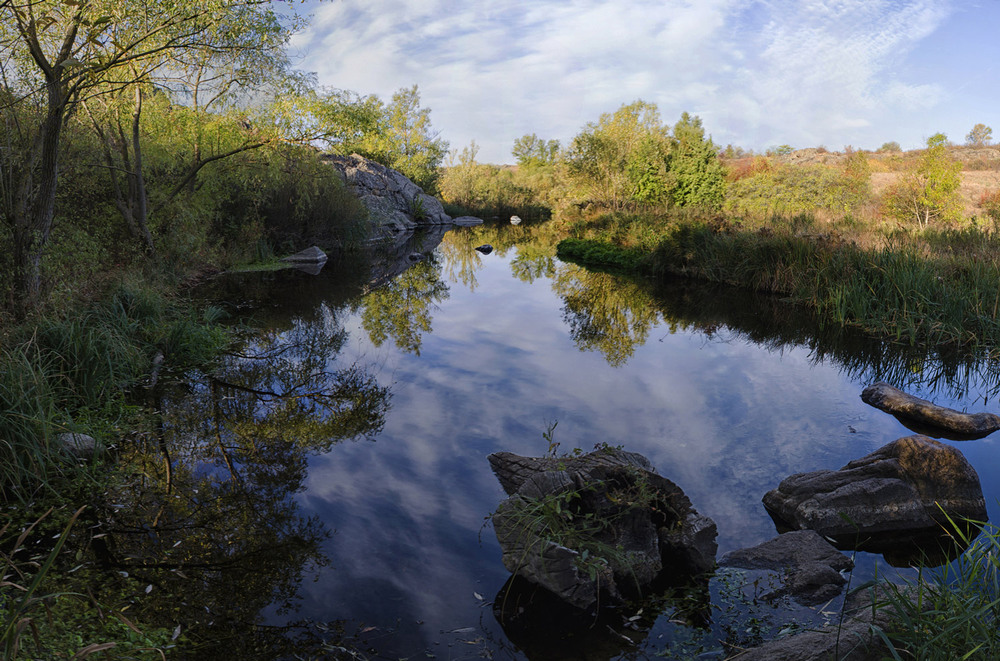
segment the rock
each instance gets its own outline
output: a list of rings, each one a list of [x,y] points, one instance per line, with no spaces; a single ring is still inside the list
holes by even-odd
[[[489,244],[485,244],[475,248],[475,250],[485,255],[490,254],[493,250],[493,246]]]
[[[80,433],[62,433],[55,436],[55,441],[60,445],[71,455],[81,461],[88,461],[95,455],[97,448],[97,443],[96,439],[88,435]]]
[[[529,458],[507,453],[490,454],[490,463],[502,486],[511,497],[501,503],[492,519],[503,554],[504,565],[513,573],[547,589],[572,606],[585,609],[600,603],[620,603],[627,597],[638,597],[666,573],[689,576],[714,569],[716,528],[714,522],[698,514],[678,486],[655,473],[647,459],[638,454],[607,448],[576,457]]]
[[[747,569],[784,571],[782,588],[764,596],[775,598],[787,594],[804,605],[815,605],[825,603],[839,594],[847,581],[839,572],[853,568],[853,561],[812,530],[804,530],[785,533],[756,546],[727,553],[719,561],[719,565]]]
[[[356,154],[345,156],[325,154],[322,160],[337,169],[348,186],[358,197],[369,213],[370,219],[384,231],[390,234],[396,234],[421,225],[450,224],[452,220],[445,212],[440,202],[427,194],[403,174]]]
[[[921,430],[936,436],[944,435],[934,430],[961,436],[967,439],[981,438],[1000,429],[1000,416],[986,412],[971,414],[964,413],[936,405],[930,402],[905,393],[883,382],[870,385],[862,391],[861,398],[865,403],[897,416],[905,424],[909,422],[926,428]]]
[[[425,257],[423,253],[415,252],[411,252],[407,257],[407,261],[411,263],[416,263],[423,260]]]
[[[462,216],[457,218],[453,218],[450,222],[454,225],[466,227],[470,226],[481,225],[484,221],[480,218],[469,216]]]
[[[319,247],[313,246],[293,255],[287,256],[281,259],[281,261],[296,264],[321,264],[327,262],[327,256]]]
[[[812,630],[770,641],[761,646],[743,651],[731,659],[742,661],[875,661],[889,657],[889,651],[877,630],[886,628],[889,624],[892,611],[888,608],[872,609],[873,601],[884,602],[885,598],[880,589],[869,588],[855,593],[848,597],[844,606],[845,618],[842,627],[835,624],[816,630]]]
[[[850,462],[839,470],[824,470],[790,476],[763,497],[764,505],[779,526],[795,530],[813,530],[830,539],[840,548],[861,549],[884,553],[890,563],[901,560],[907,550],[931,550],[944,539],[951,528],[948,518],[958,522],[968,519],[985,521],[986,507],[978,475],[961,453],[953,447],[923,436],[917,435],[898,439],[860,459]]]
[[[520,217],[516,215],[512,215],[510,219],[510,224],[514,225],[518,225],[522,222]]]

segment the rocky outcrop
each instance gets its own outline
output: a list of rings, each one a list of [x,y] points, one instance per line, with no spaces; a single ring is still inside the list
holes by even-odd
[[[892,414],[909,426],[917,425],[924,428],[920,430],[936,436],[947,434],[969,439],[984,437],[1000,429],[1000,416],[985,412],[970,414],[939,406],[901,391],[883,382],[870,385],[862,391],[861,398],[865,403]]]
[[[717,546],[715,523],[697,513],[679,487],[654,472],[647,459],[638,454],[607,448],[577,457],[531,458],[503,452],[489,455],[490,464],[505,490],[511,497],[501,503],[492,519],[503,554],[503,563],[511,572],[545,588],[575,607],[587,609],[598,603],[619,603],[627,597],[639,596],[666,572],[689,576],[713,569]]]
[[[357,196],[368,211],[370,219],[384,233],[394,234],[406,231],[422,225],[450,224],[452,219],[445,212],[440,202],[425,192],[401,173],[356,154],[345,156],[326,154],[321,158],[339,172],[348,186]]]
[[[787,595],[805,605],[815,605],[827,602],[840,594],[847,581],[840,572],[853,568],[853,561],[835,548],[813,530],[804,530],[785,533],[754,547],[732,551],[724,555],[719,561],[719,566],[756,570],[782,571],[781,587],[763,596],[769,599]]]
[[[917,549],[929,550],[951,530],[949,519],[958,522],[968,519],[985,520],[986,507],[978,475],[961,453],[953,447],[923,436],[916,435],[899,439],[837,470],[825,470],[792,475],[763,497],[763,503],[780,528],[813,530],[830,539],[840,548],[856,548],[883,553],[890,564],[905,560],[901,554]]]

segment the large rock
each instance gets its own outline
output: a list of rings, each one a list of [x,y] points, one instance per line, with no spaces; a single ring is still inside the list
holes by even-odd
[[[862,458],[849,463],[839,470],[825,470],[793,475],[782,481],[778,488],[767,493],[762,501],[780,528],[811,530],[831,539],[839,548],[855,548],[884,553],[888,561],[905,560],[901,554],[917,549],[933,550],[932,546],[952,530],[950,521],[986,520],[986,507],[978,475],[961,453],[953,447],[923,436],[917,435],[898,439]]]
[[[403,174],[356,154],[345,156],[325,154],[323,160],[337,169],[350,189],[356,194],[369,213],[369,217],[379,228],[393,234],[406,231],[422,225],[450,224],[451,220],[438,200],[427,194]]]
[[[512,572],[548,589],[568,603],[579,608],[590,608],[600,601],[618,603],[626,597],[639,596],[665,574],[690,576],[713,569],[717,546],[715,523],[697,513],[679,487],[656,473],[642,455],[607,448],[577,457],[531,458],[502,452],[490,455],[489,462],[505,490],[511,497],[501,503],[492,519],[503,554],[503,563]]]
[[[783,571],[781,587],[765,596],[769,598],[776,598],[786,594],[806,605],[822,604],[839,595],[847,581],[840,572],[853,568],[853,561],[835,548],[814,531],[804,530],[785,533],[756,546],[729,552],[719,560],[719,565],[745,569]]]
[[[901,391],[883,382],[870,385],[862,391],[861,398],[865,403],[892,414],[909,426],[917,425],[924,428],[919,430],[936,436],[953,435],[968,439],[981,438],[1000,429],[1000,416],[983,412],[970,414],[939,406]]]

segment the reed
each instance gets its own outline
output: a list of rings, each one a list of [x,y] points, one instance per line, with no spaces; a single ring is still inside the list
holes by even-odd
[[[993,237],[966,231],[915,237],[905,234],[884,236],[880,246],[865,245],[834,232],[813,233],[794,230],[794,225],[777,223],[748,230],[729,224],[692,221],[673,224],[663,236],[659,247],[640,264],[653,275],[678,274],[752,288],[781,295],[815,310],[819,325],[853,326],[906,344],[971,345],[996,344],[1000,339],[1000,328],[996,316],[1000,302],[1000,270],[993,258],[984,256],[987,246],[1000,247]]]
[[[930,661],[952,661],[956,659],[1000,659],[1000,530],[994,525],[975,523],[975,540],[965,526],[951,523],[952,534],[970,545],[960,558],[936,570],[921,568],[916,578],[901,582],[881,581],[883,598],[875,603],[875,608],[887,609],[891,616],[889,626],[875,631],[896,661],[915,659]]]

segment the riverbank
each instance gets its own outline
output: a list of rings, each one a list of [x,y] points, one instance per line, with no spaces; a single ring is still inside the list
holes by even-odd
[[[846,219],[833,222],[819,221],[809,215],[752,222],[686,213],[670,213],[659,215],[606,215],[589,224],[577,223],[571,230],[574,237],[559,244],[559,256],[586,264],[620,268],[656,277],[678,275],[740,286],[783,296],[816,312],[817,323],[854,327],[897,342],[987,348],[1000,345],[1000,324],[995,316],[1000,305],[1000,271],[995,260],[1000,244],[996,233],[971,223],[962,229],[914,229]]]

